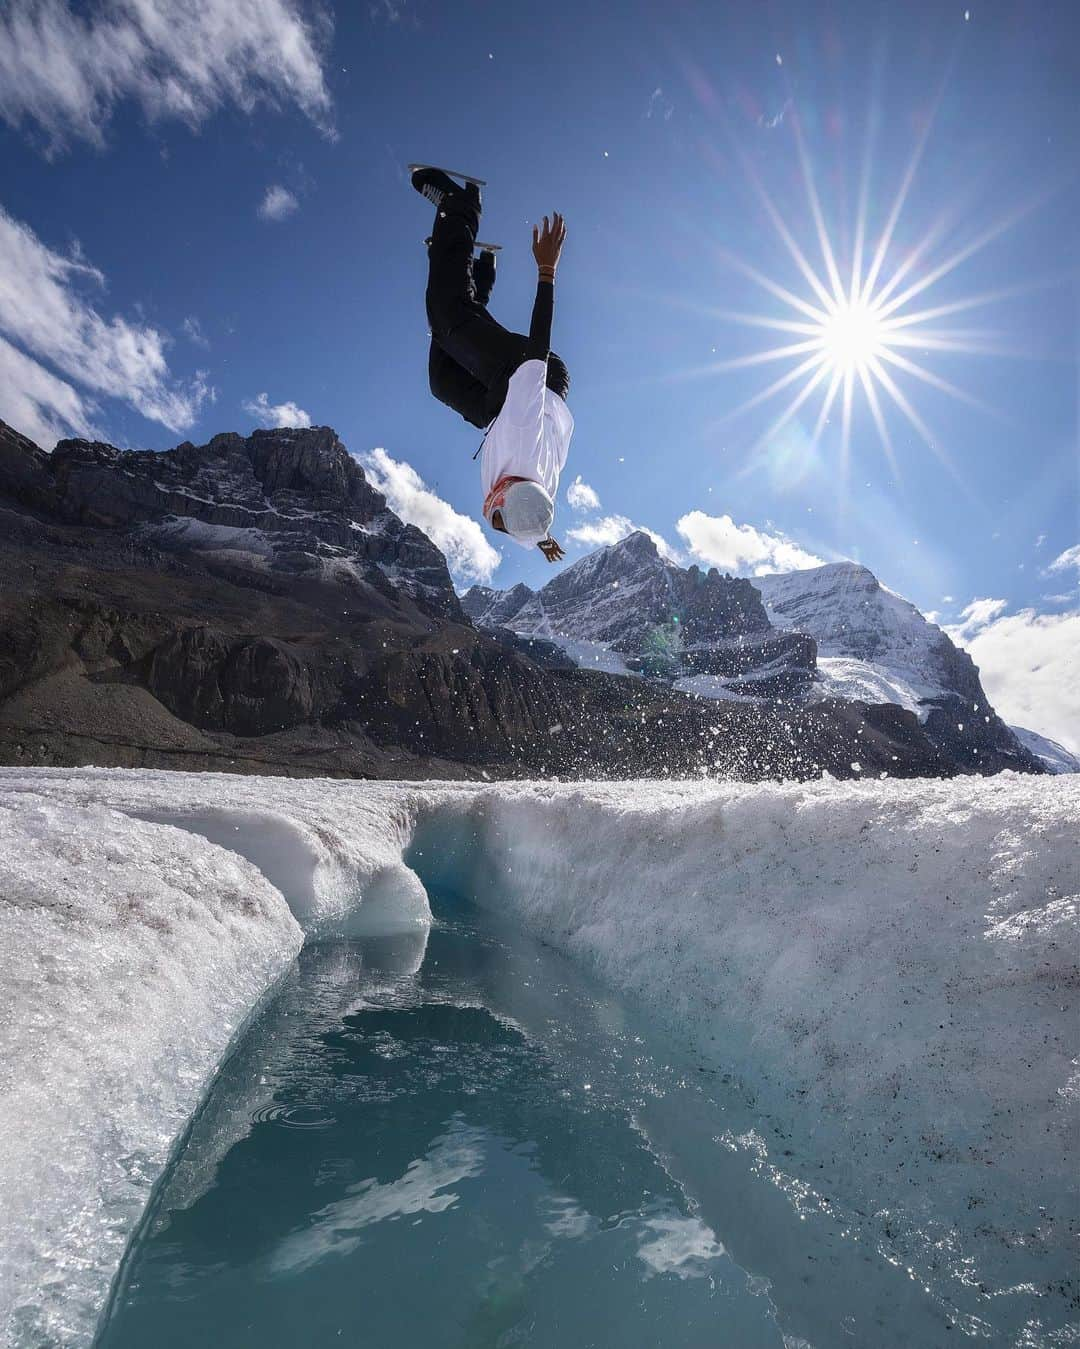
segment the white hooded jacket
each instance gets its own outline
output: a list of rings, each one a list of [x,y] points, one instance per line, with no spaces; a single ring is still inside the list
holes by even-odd
[[[555,502],[561,472],[565,464],[575,421],[564,399],[546,387],[547,368],[545,360],[534,359],[523,362],[510,378],[505,400],[484,441],[481,459],[481,474],[485,517],[490,522],[492,493],[497,484],[506,477],[518,477],[538,482]]]

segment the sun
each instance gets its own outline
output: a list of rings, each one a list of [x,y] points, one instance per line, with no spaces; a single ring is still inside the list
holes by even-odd
[[[862,300],[845,299],[833,302],[820,326],[821,358],[831,372],[845,376],[871,369],[874,362],[887,355],[888,323],[873,304]]]
[[[1016,354],[997,342],[997,334],[983,329],[953,327],[947,320],[1010,294],[1036,288],[1034,284],[968,295],[942,303],[927,304],[925,297],[933,287],[1014,224],[1038,202],[1022,203],[934,263],[929,260],[946,235],[944,216],[895,261],[893,244],[897,225],[914,182],[932,120],[924,128],[875,242],[869,238],[870,154],[868,145],[848,256],[841,258],[827,227],[797,111],[790,117],[806,195],[806,210],[793,216],[779,212],[745,153],[736,145],[745,171],[803,285],[785,285],[715,242],[712,249],[724,264],[742,273],[772,297],[772,313],[749,313],[710,308],[713,316],[782,335],[777,345],[685,372],[700,375],[781,364],[782,374],[722,417],[725,424],[789,390],[790,399],[758,440],[753,450],[764,453],[779,431],[808,407],[818,410],[809,439],[816,445],[835,412],[839,415],[841,475],[846,480],[855,400],[866,404],[897,482],[901,477],[887,413],[899,414],[952,475],[961,478],[939,439],[924,420],[910,395],[913,380],[989,414],[995,411],[914,357],[941,353]],[[818,261],[814,265],[796,235],[804,232],[816,234]]]

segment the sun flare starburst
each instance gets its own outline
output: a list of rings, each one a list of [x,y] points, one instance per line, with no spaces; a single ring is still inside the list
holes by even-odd
[[[772,313],[710,311],[737,324],[782,335],[779,344],[708,366],[696,373],[740,370],[786,363],[784,372],[723,417],[726,423],[790,390],[790,399],[756,444],[759,451],[808,406],[814,422],[810,441],[817,444],[836,409],[840,414],[841,472],[846,477],[849,462],[853,412],[857,398],[866,405],[895,477],[901,476],[887,414],[900,415],[953,475],[959,477],[938,437],[932,432],[910,396],[911,380],[986,412],[995,411],[913,357],[934,353],[1012,354],[986,329],[953,327],[947,321],[957,315],[1035,286],[1011,287],[928,305],[921,296],[1009,228],[1036,203],[1023,204],[932,265],[928,261],[947,233],[944,217],[897,259],[893,240],[930,131],[930,122],[925,125],[873,247],[867,233],[870,155],[868,147],[849,257],[839,258],[826,222],[797,113],[791,118],[808,210],[793,222],[778,210],[746,155],[740,151],[743,166],[765,212],[804,285],[785,285],[723,248],[715,249],[721,260],[767,292],[774,302]],[[795,236],[802,224],[812,225],[820,261],[815,267]]]

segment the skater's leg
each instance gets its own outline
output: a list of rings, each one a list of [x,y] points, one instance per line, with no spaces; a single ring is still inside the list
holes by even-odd
[[[490,420],[487,410],[489,393],[486,387],[453,360],[433,339],[429,353],[429,382],[431,391],[436,398],[456,411],[464,418],[477,427],[484,428]]]
[[[445,196],[436,220],[429,249],[429,279],[427,291],[427,311],[433,339],[460,366],[489,389],[498,384],[522,360],[523,344],[520,335],[510,333],[495,321],[475,297],[470,266],[478,221],[478,213],[472,201],[463,193]]]
[[[425,299],[428,318],[433,334],[439,337],[452,330],[477,312],[471,276],[471,264],[475,234],[475,227],[469,215],[448,211],[437,216],[428,250],[429,274]]]
[[[489,250],[484,250],[473,260],[472,269],[472,277],[476,302],[487,308],[495,282],[496,276],[496,254]]]

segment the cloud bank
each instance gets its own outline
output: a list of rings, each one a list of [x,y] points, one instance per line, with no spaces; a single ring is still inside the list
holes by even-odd
[[[760,530],[751,525],[737,525],[730,515],[712,516],[695,510],[681,517],[677,523],[677,529],[695,558],[731,573],[750,570],[756,576],[823,566],[823,559],[805,550],[782,535]]]
[[[151,326],[117,316],[104,318],[82,292],[102,289],[105,277],[76,252],[67,257],[47,247],[31,229],[0,209],[0,336],[9,340],[2,358],[4,377],[0,382],[0,416],[44,445],[67,433],[89,434],[96,409],[95,394],[121,399],[149,419],[179,432],[193,424],[204,400],[212,394],[200,372],[184,383],[171,377],[166,358],[169,337]]]
[[[489,582],[502,556],[488,541],[479,522],[459,513],[430,489],[410,464],[395,460],[380,447],[361,459],[371,483],[386,496],[389,506],[404,520],[422,530],[444,553],[455,582],[461,585]]]
[[[1061,614],[1040,614],[1030,607],[1009,615],[1004,599],[975,600],[962,611],[960,624],[944,630],[968,651],[978,668],[989,699],[1006,722],[1028,728],[1059,742],[1074,753],[1080,753],[1080,608]]]
[[[275,405],[269,403],[268,396],[265,392],[260,392],[254,400],[247,400],[242,405],[244,410],[258,422],[260,426],[268,428],[284,427],[289,428],[306,428],[312,425],[311,416],[293,401],[288,401]]]
[[[295,104],[324,131],[331,132],[331,104],[322,66],[330,24],[321,11],[309,20],[295,0],[100,0],[94,5],[75,5],[62,0],[10,0],[0,11],[0,116],[14,127],[32,127],[43,136],[48,151],[55,152],[77,138],[101,145],[116,106],[131,99],[150,121],[176,119],[195,127],[226,102],[249,114],[257,105]]]

